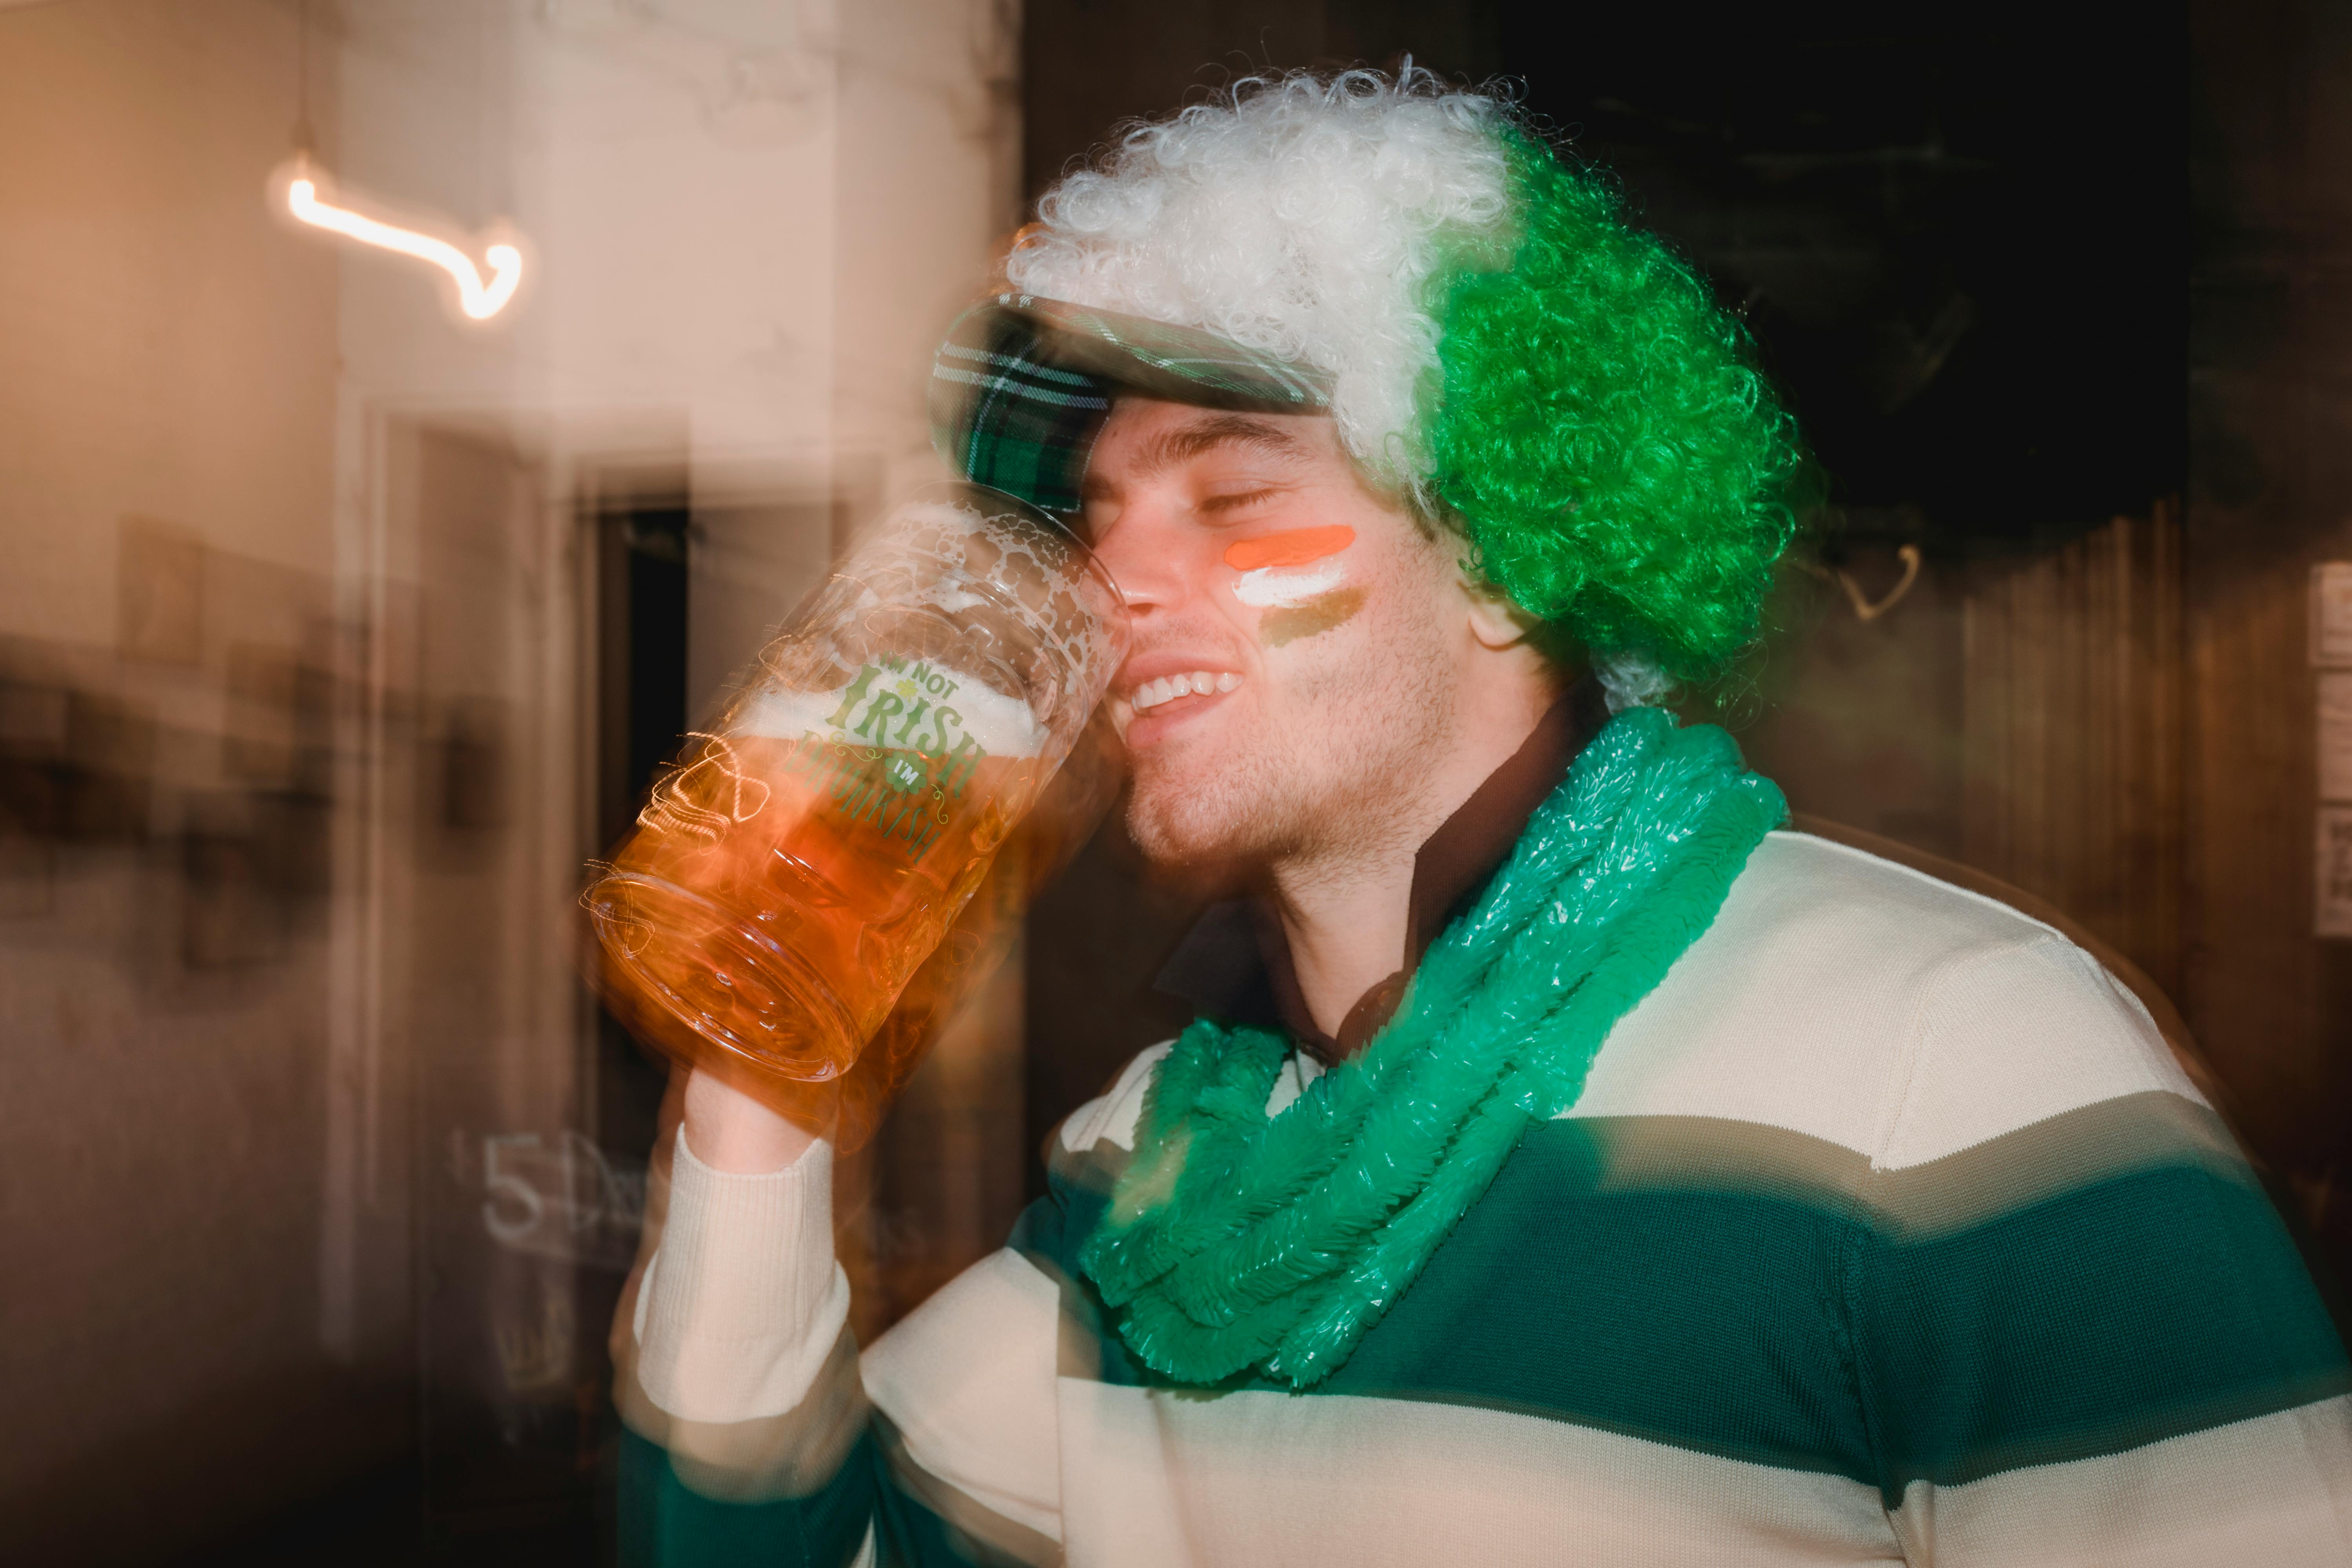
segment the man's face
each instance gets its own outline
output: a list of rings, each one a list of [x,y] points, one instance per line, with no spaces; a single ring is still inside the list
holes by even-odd
[[[1328,417],[1234,414],[1133,397],[1118,402],[1094,451],[1087,478],[1087,531],[1133,608],[1134,647],[1113,684],[1113,710],[1134,761],[1129,826],[1143,851],[1160,862],[1243,868],[1350,849],[1410,819],[1413,785],[1453,739],[1455,684],[1464,671],[1463,584],[1445,543],[1427,537],[1402,506],[1371,491],[1355,472]]]

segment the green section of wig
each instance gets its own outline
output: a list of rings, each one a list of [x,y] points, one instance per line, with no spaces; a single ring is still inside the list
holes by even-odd
[[[1521,230],[1508,270],[1454,270],[1441,300],[1440,394],[1430,432],[1435,495],[1457,514],[1485,575],[1516,602],[1597,652],[1643,654],[1674,677],[1696,679],[1715,673],[1755,638],[1761,598],[1794,527],[1787,493],[1799,466],[1794,425],[1755,365],[1751,340],[1689,268],[1656,239],[1628,226],[1614,193],[1515,130],[1507,130]]]

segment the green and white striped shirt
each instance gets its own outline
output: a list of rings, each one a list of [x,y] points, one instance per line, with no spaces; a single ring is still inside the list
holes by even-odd
[[[1009,1241],[857,1357],[845,1337],[846,1286],[832,1257],[826,1149],[772,1176],[722,1176],[677,1149],[666,1226],[616,1337],[623,1353],[625,1560],[645,1563],[1066,1562],[1073,1565],[1819,1563],[2352,1564],[2352,1407],[2343,1345],[2254,1177],[2135,998],[2065,938],[2001,905],[1822,838],[1776,832],[1755,852],[1713,925],[1610,1037],[1575,1107],[1533,1131],[1417,1280],[1329,1380],[1307,1394],[1244,1382],[1213,1390],[1164,1386],[1129,1359],[1074,1261],[1127,1154],[1156,1050],[1066,1123],[1054,1142],[1050,1189]],[[1316,1067],[1297,1058],[1276,1097],[1295,1095]]]

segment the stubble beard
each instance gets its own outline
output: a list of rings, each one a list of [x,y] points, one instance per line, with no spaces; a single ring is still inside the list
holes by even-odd
[[[1261,710],[1244,731],[1202,744],[1157,748],[1138,761],[1127,814],[1129,834],[1148,858],[1165,868],[1246,877],[1286,861],[1343,861],[1384,846],[1413,815],[1413,781],[1428,776],[1429,763],[1452,742],[1453,702],[1436,645],[1385,634],[1361,639],[1360,656],[1290,681],[1279,713]]]

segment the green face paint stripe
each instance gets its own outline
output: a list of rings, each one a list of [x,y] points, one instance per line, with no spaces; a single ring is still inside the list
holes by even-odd
[[[1361,588],[1344,588],[1294,607],[1270,610],[1262,615],[1259,627],[1261,638],[1270,647],[1279,647],[1299,639],[1334,630],[1352,618],[1366,599]]]

